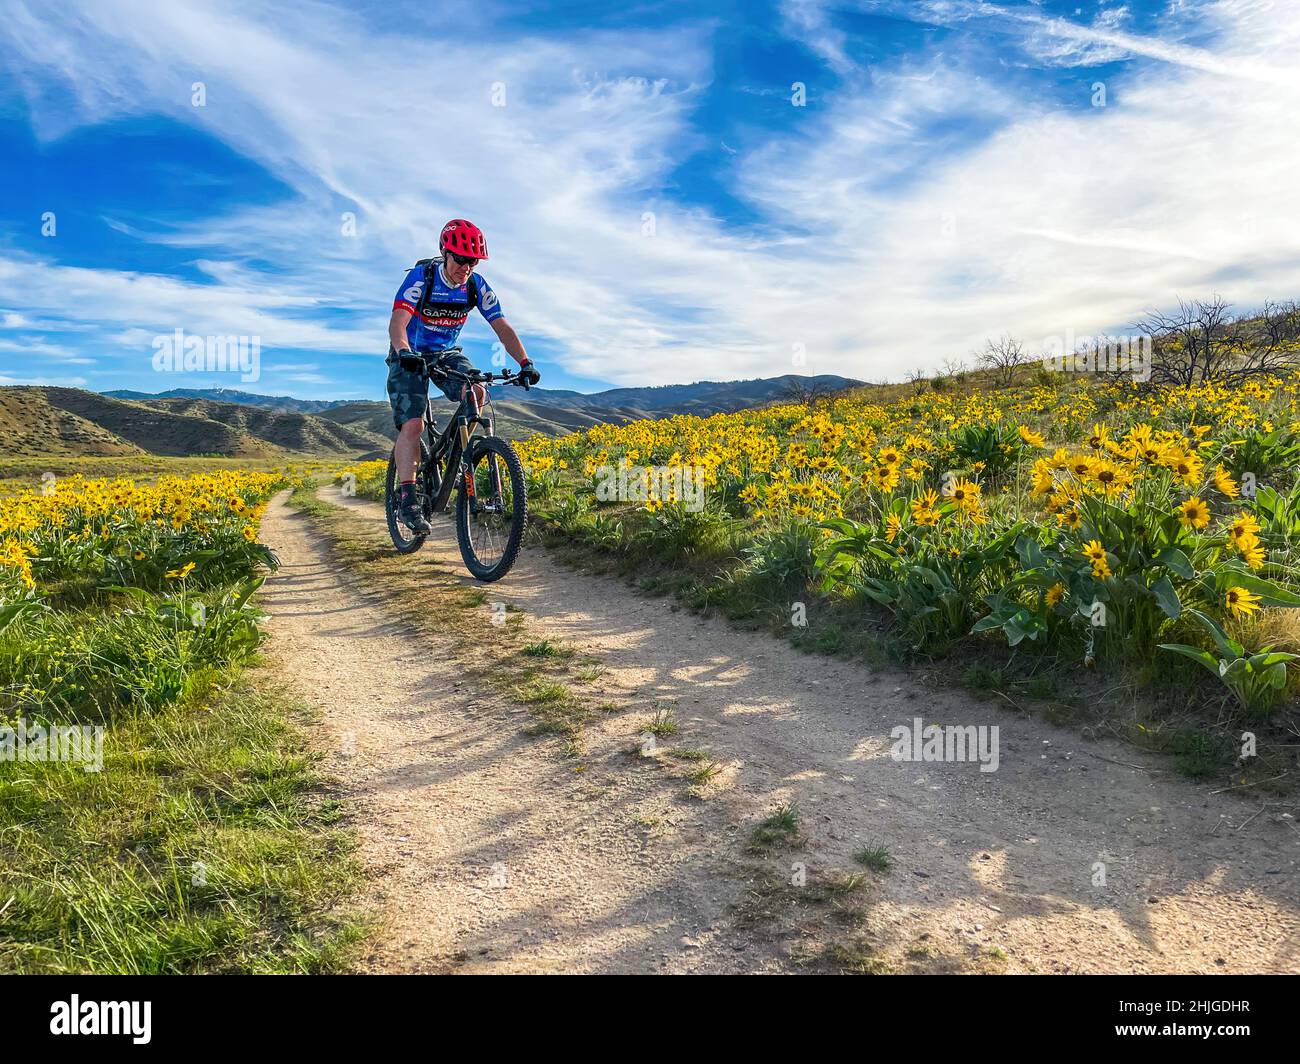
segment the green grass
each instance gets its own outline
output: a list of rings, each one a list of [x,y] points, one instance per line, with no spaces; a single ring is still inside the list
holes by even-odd
[[[526,704],[536,706],[552,706],[570,701],[570,691],[563,683],[538,679],[533,680],[517,689],[517,696],[520,701]]]
[[[672,709],[657,708],[654,715],[650,721],[640,727],[640,731],[661,738],[676,735],[679,731],[679,726],[676,720]]]
[[[882,846],[873,845],[862,848],[854,854],[854,859],[860,864],[872,871],[879,873],[886,873],[892,865],[894,861],[888,851]]]
[[[686,777],[693,785],[700,786],[706,784],[716,777],[722,771],[723,765],[710,757],[687,771]]]
[[[751,834],[749,848],[751,852],[764,853],[781,844],[792,846],[797,845],[803,840],[798,825],[798,810],[795,804],[789,803],[780,807],[756,826]]]
[[[1000,668],[977,663],[968,667],[962,677],[962,681],[969,689],[979,692],[992,692],[1006,685],[1006,677],[1004,671]]]
[[[552,658],[562,660],[567,660],[573,657],[576,652],[574,648],[566,647],[559,643],[546,639],[528,644],[522,648],[522,652],[525,656],[537,658]]]
[[[876,975],[892,974],[892,968],[884,959],[876,955],[869,947],[856,943],[832,943],[826,947],[816,959],[819,964],[841,974]]]
[[[257,661],[259,613],[248,596],[255,584],[233,580],[200,592],[169,586],[167,594],[113,591],[46,595],[47,610],[28,612],[0,632],[0,722],[102,728],[102,761],[95,772],[78,762],[0,760],[0,973],[328,972],[342,970],[368,929],[344,912],[359,878],[337,799],[328,794],[304,741],[308,716],[286,693],[269,688],[269,677],[246,670]],[[207,611],[197,623],[191,607],[200,600]]]
[[[81,765],[53,762],[0,763],[0,894],[7,902],[0,924],[0,973],[332,972],[344,969],[366,929],[356,920],[336,915],[360,880],[349,835],[338,826],[339,804],[325,793],[303,740],[303,711],[281,694],[256,689],[246,675],[227,670],[164,706],[121,715],[105,730],[103,771],[87,773]]]
[[[319,477],[313,477],[297,485],[291,493],[287,501],[290,506],[306,514],[313,516],[319,516],[327,512],[330,506],[317,498],[316,493]]]
[[[1179,729],[1169,737],[1166,748],[1175,755],[1175,766],[1178,773],[1193,779],[1216,779],[1232,764],[1234,756],[1231,744],[1221,735],[1209,734],[1191,729]]]

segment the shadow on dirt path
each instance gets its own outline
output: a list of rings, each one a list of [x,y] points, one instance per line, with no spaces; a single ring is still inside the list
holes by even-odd
[[[522,713],[508,701],[464,693],[437,647],[398,632],[353,576],[331,571],[323,538],[279,500],[267,513],[262,537],[287,563],[263,589],[281,666],[320,708],[335,743],[354,733],[356,753],[331,764],[354,797],[356,823],[394,932],[372,961],[380,970],[446,969],[458,955],[469,970],[662,971],[778,971],[795,967],[801,940],[826,938],[826,920],[809,920],[792,879],[843,876],[865,845],[885,847],[895,867],[871,880],[853,932],[894,970],[986,969],[1049,972],[1300,972],[1300,833],[1293,820],[1169,775],[1166,765],[1118,743],[1094,741],[957,693],[928,690],[905,675],[803,654],[782,642],[681,613],[616,581],[559,567],[544,551],[526,551],[507,579],[486,587],[488,600],[522,608],[530,636],[564,641],[600,663],[599,695],[621,710],[592,730],[582,773],[521,732]],[[688,797],[625,754],[651,714],[671,706],[682,729],[676,745],[708,751],[723,769],[703,801]],[[889,757],[891,728],[931,723],[999,729],[998,768],[984,773],[975,762],[898,762]],[[803,844],[756,857],[744,850],[753,825],[786,802],[798,806]],[[461,566],[450,523],[439,523],[421,553],[420,578],[475,584]],[[382,507],[324,488],[319,497],[381,526]]]

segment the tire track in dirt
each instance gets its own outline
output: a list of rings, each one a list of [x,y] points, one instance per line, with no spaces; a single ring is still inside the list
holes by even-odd
[[[712,873],[714,837],[703,828],[709,809],[665,799],[661,783],[649,771],[576,772],[545,743],[521,734],[528,715],[516,705],[459,677],[445,647],[393,620],[355,574],[330,563],[327,541],[304,516],[286,508],[282,494],[267,509],[260,537],[282,560],[258,595],[268,616],[269,662],[321,714],[326,771],[337,779],[348,806],[383,928],[364,968],[379,972],[486,971],[522,972],[737,971],[770,966],[769,959],[736,947],[718,918],[743,885]],[[656,835],[672,834],[673,846],[659,845]]]
[[[320,709],[333,741],[355,730],[357,754],[331,760],[358,808],[354,819],[394,933],[371,961],[379,970],[437,969],[461,952],[468,970],[663,971],[786,971],[792,945],[834,934],[783,895],[773,901],[782,911],[758,924],[735,917],[727,906],[745,900],[756,869],[786,883],[796,860],[814,877],[856,868],[852,855],[867,843],[886,846],[896,866],[866,891],[862,928],[873,950],[897,969],[976,966],[998,950],[997,971],[1092,972],[1300,971],[1300,834],[1293,819],[1171,776],[1167,764],[1118,743],[1092,740],[954,692],[929,690],[905,675],[803,654],[780,641],[681,613],[665,600],[640,597],[620,582],[559,567],[543,550],[526,551],[509,577],[488,587],[489,598],[524,609],[529,637],[563,640],[604,664],[601,696],[625,711],[588,728],[587,770],[578,776],[542,742],[520,735],[524,711],[495,696],[467,699],[435,647],[395,629],[352,576],[331,571],[323,539],[279,501],[267,512],[262,537],[286,562],[262,592],[281,667]],[[624,753],[656,705],[672,705],[683,728],[680,745],[707,748],[727,767],[708,801],[691,801]],[[976,764],[895,762],[889,755],[890,730],[919,716],[929,723],[1000,727],[999,771],[983,774]],[[757,860],[744,854],[748,830],[773,807],[797,802],[807,844]],[[420,555],[438,559],[437,578],[473,585],[460,563],[450,524],[439,523]],[[382,507],[326,489],[320,497],[382,525]],[[493,863],[504,867],[509,886],[490,886]]]

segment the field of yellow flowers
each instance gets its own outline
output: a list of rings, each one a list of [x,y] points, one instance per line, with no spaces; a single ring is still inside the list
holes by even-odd
[[[521,443],[535,509],[561,535],[631,557],[693,563],[708,574],[696,590],[734,614],[767,609],[790,616],[797,600],[870,603],[888,615],[895,647],[928,656],[995,638],[1018,652],[1116,670],[1166,671],[1185,683],[1195,679],[1174,657],[1204,665],[1209,683],[1248,714],[1266,714],[1287,696],[1291,651],[1269,645],[1274,631],[1293,644],[1286,621],[1300,602],[1296,547],[1300,516],[1296,471],[1300,456],[1300,380],[1270,377],[1230,390],[1216,386],[1149,390],[1130,382],[1087,385],[1068,380],[1000,390],[915,393],[881,405],[859,395],[702,418],[681,416]],[[707,505],[696,510],[649,479],[645,498],[604,505],[594,489],[603,472],[620,467],[696,467],[705,482]]]
[[[347,881],[347,871],[304,800],[316,783],[281,704],[239,679],[263,639],[252,594],[278,561],[257,535],[271,493],[296,482],[288,472],[222,471],[136,483],[133,478],[48,477],[37,486],[0,499],[0,892],[9,902],[0,933],[0,972],[128,972],[320,969],[335,940],[328,934],[304,955],[299,951],[321,897]],[[80,733],[76,765],[56,756],[55,730]],[[94,737],[95,759],[81,756]]]
[[[234,574],[245,575],[270,557],[257,542],[257,525],[269,494],[284,482],[282,474],[229,472],[184,477],[162,476],[153,485],[137,486],[131,478],[87,480],[77,475],[49,481],[47,485],[0,500],[0,596],[7,604],[20,600],[24,589],[37,599],[39,587],[48,588],[66,580],[96,580],[155,589],[174,579],[193,578],[194,582],[218,583]]]

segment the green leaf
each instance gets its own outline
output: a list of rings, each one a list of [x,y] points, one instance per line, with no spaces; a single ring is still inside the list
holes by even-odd
[[[1234,641],[1228,638],[1223,630],[1215,621],[1199,610],[1192,609],[1187,612],[1201,623],[1210,633],[1222,655],[1231,658],[1241,657],[1244,649]]]
[[[263,585],[266,576],[258,575],[249,578],[239,585],[237,592],[232,604],[237,609],[242,608],[254,592]]]
[[[1221,591],[1225,589],[1225,580],[1230,580],[1231,585],[1241,587],[1260,596],[1262,607],[1300,607],[1300,595],[1280,587],[1274,583],[1255,576],[1244,570],[1234,567],[1225,567],[1218,572]]]
[[[1160,607],[1171,620],[1177,620],[1183,610],[1177,592],[1167,576],[1161,576],[1151,589]]]
[[[29,612],[43,612],[49,609],[47,605],[38,599],[26,598],[0,605],[0,632],[5,629],[20,617]]]
[[[1159,648],[1175,652],[1198,662],[1217,676],[1220,676],[1219,660],[1207,652],[1198,648],[1180,644],[1158,644]]]
[[[1241,679],[1251,671],[1247,659],[1240,656],[1230,661],[1220,661],[1218,673],[1225,683],[1231,684]]]
[[[1016,540],[1015,547],[1016,553],[1023,568],[1032,569],[1042,568],[1048,565],[1048,560],[1036,540],[1025,536],[1021,536]]]
[[[1038,634],[1045,628],[1041,619],[1025,610],[1020,610],[1006,622],[1004,626],[1010,647],[1018,645],[1026,636],[1032,640],[1036,639]]]
[[[1189,580],[1195,578],[1195,569],[1182,548],[1170,547],[1161,551],[1155,559],[1156,563],[1164,566],[1183,579]]]

